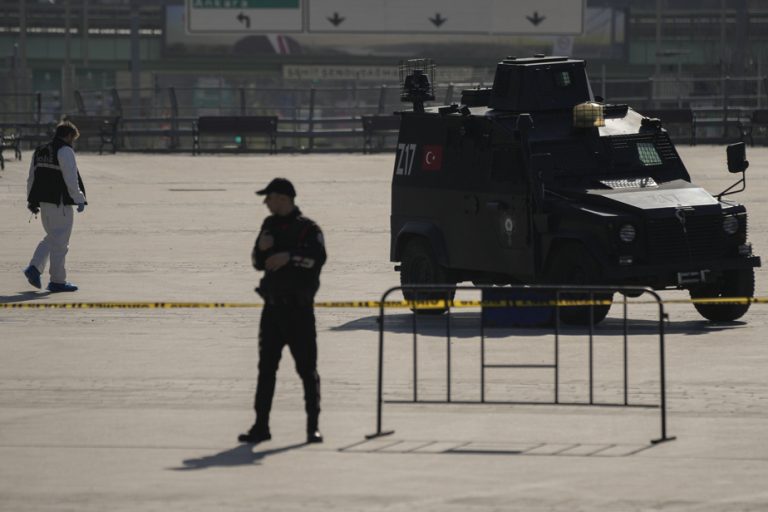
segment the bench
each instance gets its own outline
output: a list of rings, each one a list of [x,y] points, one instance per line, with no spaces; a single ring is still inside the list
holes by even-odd
[[[373,138],[377,135],[396,135],[400,127],[400,116],[396,115],[369,115],[367,116],[362,116],[363,136],[363,152],[368,153],[372,152],[373,146]]]
[[[193,154],[200,154],[200,138],[201,134],[222,135],[232,135],[241,137],[238,149],[242,150],[245,146],[245,137],[249,135],[262,135],[268,137],[269,153],[274,154],[277,150],[277,130],[278,120],[277,116],[208,116],[199,118],[193,124]]]
[[[93,137],[98,137],[100,141],[99,150],[99,154],[102,154],[102,150],[105,144],[112,145],[112,154],[116,153],[117,137],[117,132],[120,116],[66,116],[65,120],[72,122],[77,128],[82,139],[87,139]]]
[[[650,118],[657,118],[662,121],[662,125],[673,124],[684,124],[689,126],[690,134],[690,141],[691,145],[696,145],[696,119],[691,109],[661,109],[659,110],[643,110],[640,114]]]
[[[756,127],[768,127],[768,110],[764,109],[759,109],[754,111],[748,119],[739,121],[739,127],[742,137],[742,141],[744,141],[748,138],[751,146],[754,146],[754,140],[753,133]]]
[[[19,138],[17,133],[3,130],[0,130],[0,170],[4,169],[5,161],[3,154],[3,151],[7,149],[13,149],[15,160],[21,160],[21,154]]]
[[[123,117],[120,121],[120,126],[118,132],[121,150],[131,150],[140,146],[144,149],[152,151],[173,151],[179,148],[181,137],[192,137],[193,133],[192,124],[196,119],[186,118],[182,119],[166,117],[155,117],[127,118]],[[183,122],[189,128],[179,128]]]
[[[21,150],[25,142],[30,144],[27,145],[33,148],[52,139],[54,133],[55,125],[51,123],[19,122],[14,123],[0,123],[0,134],[4,131],[6,137],[12,134],[15,139],[13,147],[18,159],[21,160]],[[6,148],[8,148],[8,140],[6,140]]]

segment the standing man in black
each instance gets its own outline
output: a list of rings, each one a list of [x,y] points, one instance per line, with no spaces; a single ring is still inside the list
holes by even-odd
[[[253,267],[265,272],[257,291],[263,297],[265,305],[261,317],[259,339],[259,372],[255,401],[256,421],[249,431],[239,436],[237,440],[256,444],[270,439],[269,418],[275,387],[276,375],[283,348],[287,343],[294,359],[297,372],[302,379],[307,420],[307,443],[319,443],[324,441],[319,430],[320,396],[320,380],[317,370],[317,347],[313,301],[319,286],[319,275],[326,258],[323,236],[318,225],[303,215],[293,202],[296,195],[294,187],[286,178],[274,178],[266,188],[255,193],[266,196],[264,202],[272,215],[264,220],[252,253]]]

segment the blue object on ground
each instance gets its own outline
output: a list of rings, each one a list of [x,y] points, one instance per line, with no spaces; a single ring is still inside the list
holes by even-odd
[[[554,306],[549,306],[509,305],[511,306],[482,306],[482,317],[483,325],[487,327],[530,327],[551,325],[554,319]],[[545,290],[528,290],[501,287],[492,289],[484,289],[482,293],[482,300],[490,302],[501,301],[536,302],[544,302],[554,300],[556,292]]]

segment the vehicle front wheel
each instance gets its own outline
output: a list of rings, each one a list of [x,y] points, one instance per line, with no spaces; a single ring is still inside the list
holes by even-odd
[[[446,271],[438,262],[429,243],[424,238],[414,238],[407,242],[403,252],[400,273],[401,286],[406,287],[410,285],[452,285],[456,283],[448,283]],[[403,295],[406,300],[453,300],[455,293],[455,288],[449,288],[444,291],[414,291],[413,289],[403,288]],[[412,309],[415,313],[424,314],[443,314],[448,308]]]
[[[689,292],[692,299],[715,298],[732,298],[739,297],[752,298],[754,294],[754,268],[725,271],[722,281],[691,289]],[[740,304],[735,303],[727,304],[716,304],[694,303],[694,307],[703,317],[712,322],[728,322],[736,320],[743,316],[750,307],[750,303]]]
[[[599,285],[600,274],[598,264],[581,244],[569,243],[556,248],[547,267],[546,280],[548,284]],[[610,304],[591,305],[592,310],[590,313],[590,306],[564,306],[559,308],[560,320],[567,324],[578,325],[588,325],[590,320],[596,324],[605,319],[611,306]],[[560,294],[561,300],[589,300],[590,293],[581,293],[569,292]],[[593,300],[612,301],[613,294],[605,293],[594,293]]]

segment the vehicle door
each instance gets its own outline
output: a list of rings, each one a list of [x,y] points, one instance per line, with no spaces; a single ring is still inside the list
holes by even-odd
[[[532,245],[530,239],[530,203],[522,150],[519,142],[506,140],[502,144],[492,144],[483,187],[477,191],[479,210],[473,228],[480,238],[479,246],[483,251],[482,257],[478,259],[486,271],[508,274],[521,278],[532,273]]]

